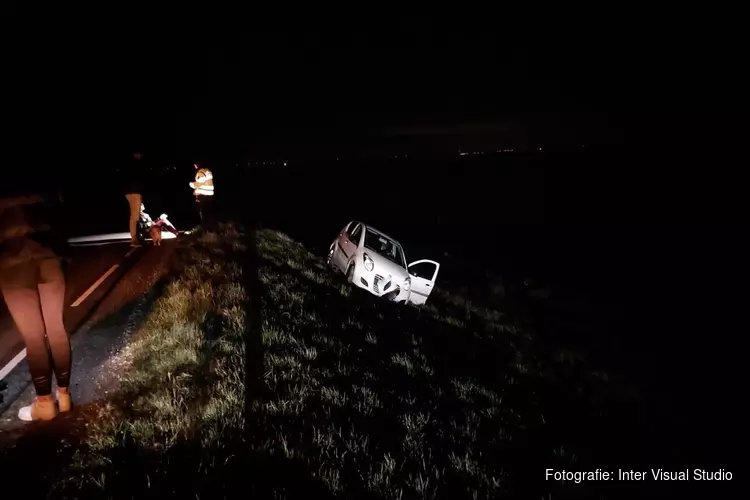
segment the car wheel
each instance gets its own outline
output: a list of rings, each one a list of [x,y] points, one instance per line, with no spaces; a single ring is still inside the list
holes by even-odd
[[[354,279],[354,264],[350,264],[347,269],[347,271],[346,275],[348,283],[353,283]]]

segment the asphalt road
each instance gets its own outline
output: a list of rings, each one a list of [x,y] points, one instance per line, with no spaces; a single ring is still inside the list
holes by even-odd
[[[125,260],[125,255],[131,250],[127,243],[93,247],[78,247],[73,249],[73,257],[66,274],[66,309],[64,315],[66,326],[70,329],[74,328],[90,309],[91,305],[101,298],[101,294],[106,288],[107,283],[116,278],[116,269],[110,272],[113,266],[117,265]],[[14,325],[4,301],[0,307],[0,369],[5,366],[23,349],[23,340]],[[109,272],[106,278],[100,282],[100,278]],[[135,257],[134,253],[129,257]]]
[[[73,348],[73,371],[72,390],[74,398],[80,404],[100,399],[103,390],[102,374],[112,368],[106,368],[109,358],[125,344],[128,336],[134,330],[155,285],[166,274],[170,255],[175,246],[175,240],[165,240],[160,248],[149,245],[133,250],[126,243],[74,248],[73,258],[67,271],[66,304],[64,318],[67,329],[72,334],[71,341]],[[3,302],[0,320],[0,370],[4,370],[4,380],[8,386],[4,393],[5,400],[0,407],[1,420],[0,431],[13,419],[5,418],[32,396],[27,366],[23,354],[23,343]]]

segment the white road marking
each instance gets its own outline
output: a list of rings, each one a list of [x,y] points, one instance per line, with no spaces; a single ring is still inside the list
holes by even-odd
[[[85,292],[77,300],[71,304],[71,307],[77,307],[103,282],[121,265],[119,264],[115,264],[105,273]],[[0,369],[0,380],[4,379],[20,362],[26,358],[27,354],[26,348],[23,348],[10,362]],[[135,252],[138,248],[136,247],[127,252],[123,260],[127,258]]]
[[[99,286],[119,267],[119,264],[115,264],[106,272],[88,289],[75,301],[71,305],[71,307],[77,307]]]
[[[121,232],[117,233],[110,233],[106,234],[92,235],[69,238],[67,243],[74,244],[87,243],[107,241],[129,241],[131,238],[129,232]]]
[[[25,348],[20,352],[5,366],[0,370],[0,380],[4,379],[26,356],[26,348]]]
[[[68,238],[68,243],[73,246],[84,246],[102,244],[113,244],[125,242],[129,242],[131,239],[129,232],[122,232],[118,233],[112,233]],[[162,239],[174,239],[178,236],[168,231],[162,231]],[[150,238],[146,238],[146,240],[150,240]]]
[[[105,242],[83,243],[71,243],[70,246],[73,247],[86,247],[103,246],[117,244],[122,244],[126,242],[124,241],[107,241]]]
[[[115,264],[111,267],[77,299],[71,304],[71,307],[77,307],[91,295],[95,290],[99,286],[118,268],[119,268],[120,264]],[[134,247],[129,250],[124,257],[123,260],[126,259],[136,251],[139,247]]]

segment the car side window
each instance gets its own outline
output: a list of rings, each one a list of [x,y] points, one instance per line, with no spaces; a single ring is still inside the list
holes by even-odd
[[[360,244],[359,243],[360,237],[362,233],[362,226],[361,224],[357,224],[355,229],[351,232],[349,236],[349,240],[356,245]]]
[[[430,280],[433,278],[435,271],[435,265],[427,262],[423,262],[410,266],[408,270],[410,274],[423,279]]]

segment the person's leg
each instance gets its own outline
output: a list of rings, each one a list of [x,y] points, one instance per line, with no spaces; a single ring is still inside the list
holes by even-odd
[[[57,413],[51,391],[52,368],[50,362],[48,349],[45,336],[45,327],[41,309],[40,299],[36,283],[36,269],[33,263],[14,266],[12,272],[4,269],[4,279],[2,285],[2,293],[11,316],[25,343],[27,355],[27,361],[37,397],[31,406],[22,408],[18,416],[24,420],[47,420],[55,417]]]
[[[142,203],[142,194],[134,194],[134,204],[131,208],[131,224],[133,232],[131,234],[135,234],[135,239],[131,242],[137,245],[141,243],[139,234],[138,233],[138,224],[140,220],[141,207]]]
[[[213,196],[203,196],[201,201],[202,207],[204,228],[208,231],[217,231],[213,202]]]
[[[162,225],[165,228],[172,233],[176,235],[180,234],[179,233],[179,232],[166,217],[165,219],[161,219]]]
[[[44,321],[48,345],[52,356],[54,371],[58,387],[58,405],[61,412],[69,411],[71,406],[69,391],[71,367],[71,350],[69,336],[65,328],[63,318],[65,291],[66,284],[63,272],[57,259],[47,259],[40,262],[40,277],[38,287],[42,313]]]
[[[138,222],[140,217],[140,209],[142,201],[142,196],[139,194],[131,193],[126,195],[130,208],[130,216],[129,227],[131,240],[131,244],[137,244],[139,243],[137,231]]]
[[[195,196],[196,207],[198,214],[199,218],[199,222],[202,226],[204,222],[204,215],[202,201],[202,196]]]

